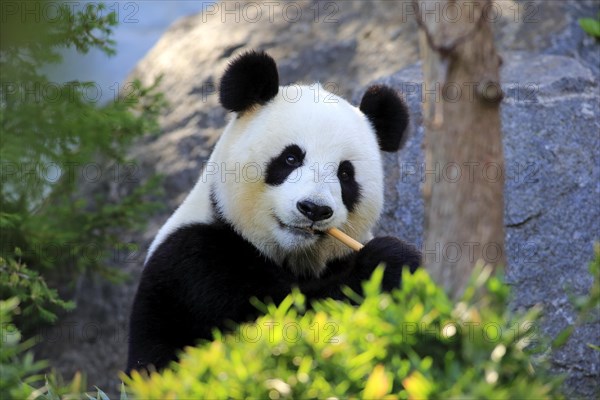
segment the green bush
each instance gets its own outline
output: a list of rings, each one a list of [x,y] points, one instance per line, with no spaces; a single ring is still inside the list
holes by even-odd
[[[73,400],[87,398],[102,400],[108,399],[105,393],[98,389],[90,394],[86,393],[87,384],[84,375],[76,373],[70,382],[65,382],[61,376],[54,371],[48,374],[41,373],[49,367],[47,361],[36,361],[30,349],[35,343],[34,337],[23,342],[21,333],[13,321],[13,317],[21,312],[18,298],[14,297],[5,301],[0,300],[0,394],[0,399],[60,400]],[[123,388],[121,399],[126,399],[125,393]]]
[[[17,296],[24,310],[23,318],[18,316],[15,321],[26,336],[32,334],[41,322],[52,322],[61,308],[72,309],[72,303],[59,301],[55,291],[51,292],[47,287],[69,289],[83,271],[93,271],[113,280],[120,280],[125,276],[117,269],[108,267],[107,256],[124,253],[119,242],[119,232],[141,226],[159,203],[148,201],[149,197],[157,193],[159,180],[154,178],[143,179],[135,160],[128,159],[127,150],[136,137],[158,130],[157,118],[165,102],[156,85],[144,87],[137,81],[127,85],[126,95],[104,104],[88,95],[87,89],[100,87],[93,82],[53,82],[44,74],[44,66],[61,61],[61,49],[71,47],[83,54],[95,47],[109,55],[114,54],[114,42],[109,38],[117,21],[116,14],[107,10],[102,4],[93,4],[90,9],[77,11],[66,2],[30,1],[11,4],[18,10],[7,8],[0,29],[0,181],[0,271],[0,300]],[[58,8],[56,18],[38,14]],[[26,7],[30,12],[24,17],[18,7]]]
[[[241,325],[233,332],[223,335],[216,332],[216,340],[186,350],[179,363],[160,373],[153,372],[148,376],[134,372],[131,377],[123,377],[133,398],[329,398],[489,398],[499,399],[560,397],[560,379],[547,374],[544,358],[538,357],[532,362],[538,338],[536,330],[540,311],[537,307],[522,315],[517,315],[507,309],[508,290],[499,277],[492,277],[490,269],[478,267],[462,299],[453,303],[423,270],[403,276],[403,288],[389,294],[378,291],[383,269],[377,270],[370,282],[365,284],[364,298],[348,293],[359,305],[330,300],[317,301],[307,312],[303,296],[297,291],[285,299],[278,307],[261,305],[266,314],[254,323]]]
[[[73,48],[82,54],[93,48],[102,50],[107,56],[114,54],[114,43],[110,38],[118,16],[99,3],[73,3],[38,0],[3,4],[0,28],[0,225],[0,399],[85,399],[86,377],[78,373],[69,384],[49,369],[46,361],[35,361],[30,349],[41,323],[54,323],[59,311],[70,310],[76,305],[59,297],[66,297],[81,273],[90,271],[115,281],[125,278],[121,271],[108,266],[126,262],[121,255],[136,250],[129,244],[120,243],[119,234],[141,226],[159,203],[150,200],[158,193],[159,181],[157,177],[143,177],[136,162],[128,157],[129,145],[142,134],[158,132],[157,118],[165,103],[157,88],[158,80],[147,88],[137,81],[122,85],[125,93],[104,104],[87,94],[100,86],[93,82],[53,82],[44,74],[45,67],[61,61],[62,48]],[[96,390],[94,397],[106,397],[102,391]],[[108,260],[109,254],[120,258]]]
[[[56,321],[57,317],[53,310],[57,309],[72,310],[75,306],[74,302],[61,300],[56,290],[47,286],[46,282],[37,272],[30,269],[18,259],[5,259],[0,256],[0,293],[10,292],[17,299],[24,299],[24,307],[20,314],[25,318],[39,318],[46,322],[52,323]],[[20,258],[20,251],[17,247],[15,256]]]
[[[43,375],[40,374],[41,370],[47,366],[47,363],[43,361],[34,361],[32,353],[27,351],[34,343],[33,339],[22,343],[22,337],[20,332],[14,324],[12,320],[18,306],[19,302],[17,298],[12,298],[5,301],[0,300],[0,332],[1,336],[0,361],[0,399],[19,398],[26,398],[43,379]]]

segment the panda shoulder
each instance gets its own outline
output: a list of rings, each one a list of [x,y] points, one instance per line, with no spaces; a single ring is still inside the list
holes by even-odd
[[[225,249],[238,247],[242,245],[238,236],[227,227],[219,224],[194,223],[182,226],[167,236],[163,242],[156,248],[145,264],[145,270],[157,272],[164,270],[169,274],[179,274],[183,272],[201,272],[204,267],[209,267],[213,264],[218,264],[225,256]]]

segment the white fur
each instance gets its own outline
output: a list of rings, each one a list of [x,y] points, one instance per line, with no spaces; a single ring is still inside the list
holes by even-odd
[[[148,257],[167,236],[181,226],[196,222],[211,223],[213,218],[210,201],[210,190],[214,188],[217,202],[225,217],[243,237],[254,245],[267,257],[281,264],[285,262],[299,274],[307,273],[320,274],[328,260],[340,257],[351,251],[331,237],[317,241],[317,236],[295,234],[280,226],[276,218],[288,225],[307,226],[311,223],[295,208],[299,200],[308,200],[330,206],[334,213],[331,218],[314,224],[315,229],[323,230],[336,226],[363,243],[372,237],[371,230],[379,218],[383,204],[383,178],[382,163],[376,136],[371,124],[360,110],[319,86],[296,86],[280,87],[279,94],[266,105],[233,117],[216,146],[198,182],[185,200],[160,230],[150,247]],[[264,183],[267,163],[291,143],[300,146],[306,153],[304,165],[292,173],[282,185],[271,186]],[[337,175],[337,166],[344,160],[352,161],[355,171],[355,178],[361,188],[361,197],[351,214],[342,203],[340,184]]]

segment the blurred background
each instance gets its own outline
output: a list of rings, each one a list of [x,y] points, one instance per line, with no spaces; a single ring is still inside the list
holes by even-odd
[[[66,49],[60,52],[64,60],[58,64],[48,65],[45,70],[51,80],[60,82],[72,80],[89,81],[96,81],[104,87],[108,87],[116,82],[122,83],[133,68],[156,43],[171,24],[178,19],[184,16],[199,13],[208,2],[200,1],[150,1],[132,2],[107,3],[106,13],[117,11],[119,16],[118,22],[113,31],[112,37],[115,42],[115,54],[109,57],[98,49],[92,49],[86,54],[82,54],[73,49]],[[91,1],[77,2],[76,8],[85,9],[88,5],[95,8],[100,3]]]

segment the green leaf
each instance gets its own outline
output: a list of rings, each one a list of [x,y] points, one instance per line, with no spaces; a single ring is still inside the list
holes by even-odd
[[[128,400],[128,397],[126,392],[124,383],[122,381],[121,385],[120,394],[120,400]]]
[[[97,400],[110,400],[108,396],[99,388],[96,386],[94,386],[97,391]]]
[[[588,34],[596,38],[600,38],[600,20],[591,18],[583,18],[578,20],[580,27]]]
[[[559,334],[556,338],[552,343],[552,348],[557,348],[562,346],[568,341],[572,334],[574,330],[574,326],[569,326]]]

